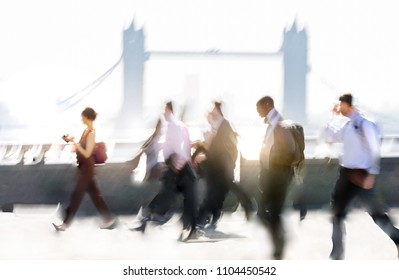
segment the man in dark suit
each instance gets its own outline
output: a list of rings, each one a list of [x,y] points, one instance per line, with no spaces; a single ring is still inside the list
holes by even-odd
[[[288,189],[294,174],[293,167],[285,161],[287,148],[286,148],[292,140],[279,124],[284,119],[274,107],[274,100],[269,96],[265,96],[257,102],[257,110],[259,114],[268,125],[260,154],[260,182],[261,200],[258,209],[258,216],[262,222],[270,232],[274,247],[273,259],[282,259],[283,255],[285,242],[283,222],[281,217],[284,204],[287,195]]]
[[[229,190],[233,191],[244,208],[248,218],[254,207],[253,203],[249,196],[234,181],[234,171],[238,154],[237,143],[237,135],[230,125],[229,121],[224,118],[221,108],[222,103],[216,102],[214,108],[210,114],[210,120],[213,132],[211,138],[209,146],[205,148],[206,159],[203,165],[205,171],[206,191],[204,200],[199,210],[199,219],[200,227],[204,227],[209,216],[212,218],[209,220],[211,228],[215,228],[217,223],[221,217],[224,201]]]

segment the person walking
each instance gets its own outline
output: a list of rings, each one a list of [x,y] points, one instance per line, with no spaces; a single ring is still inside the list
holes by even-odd
[[[82,111],[81,115],[82,121],[86,128],[83,132],[79,142],[74,143],[74,137],[64,136],[63,139],[68,143],[73,143],[76,152],[78,165],[77,172],[77,179],[75,187],[71,195],[69,204],[65,211],[65,213],[62,224],[58,225],[52,223],[56,231],[65,231],[70,226],[75,215],[86,192],[88,193],[97,210],[103,218],[103,223],[100,229],[113,229],[116,225],[117,220],[110,211],[102,196],[95,180],[95,160],[93,154],[95,146],[95,131],[94,124],[97,114],[94,109],[87,107]]]
[[[162,177],[162,185],[161,190],[155,198],[150,203],[152,211],[161,215],[165,214],[169,210],[176,200],[176,195],[179,191],[183,193],[183,212],[182,217],[183,229],[179,238],[180,241],[186,241],[190,239],[196,231],[197,202],[196,189],[196,175],[191,165],[191,144],[188,130],[186,126],[174,116],[173,106],[172,102],[167,102],[164,111],[164,117],[167,122],[167,126],[165,138],[163,145],[163,154],[165,161],[166,169]]]
[[[353,96],[349,93],[339,96],[339,103],[334,106],[332,110],[334,116],[342,115],[347,117],[347,121],[341,128],[336,128],[333,121],[328,124],[324,130],[326,143],[343,143],[343,149],[342,154],[339,159],[340,168],[339,173],[339,177],[335,185],[332,196],[332,222],[333,226],[332,239],[332,250],[330,254],[331,259],[338,260],[344,258],[344,246],[343,242],[345,229],[344,225],[344,221],[348,213],[350,203],[355,197],[359,198],[369,214],[377,225],[390,237],[396,246],[399,254],[399,230],[393,224],[390,218],[384,209],[384,206],[377,196],[376,191],[376,180],[377,176],[380,172],[380,156],[381,136],[375,123],[363,116],[353,105]]]
[[[284,132],[280,124],[284,119],[274,107],[274,100],[269,96],[265,96],[258,101],[256,105],[257,111],[260,117],[264,118],[264,122],[268,124],[260,154],[260,204],[258,208],[258,216],[269,232],[274,246],[273,259],[282,259],[285,245],[285,235],[282,217],[281,217],[285,200],[287,195],[288,189],[294,174],[294,169],[291,163],[287,163],[283,160],[286,156],[286,147],[282,144],[290,141],[288,134]]]
[[[136,218],[140,222],[139,226],[130,229],[130,230],[144,232],[148,221],[156,221],[160,223],[165,222],[170,219],[171,215],[159,215],[154,212],[154,207],[153,198],[160,192],[161,184],[161,180],[164,170],[164,163],[159,161],[159,154],[162,148],[160,141],[162,124],[161,119],[158,119],[154,132],[151,135],[143,144],[134,159],[127,162],[133,164],[133,170],[137,167],[142,154],[146,154],[146,172],[143,181],[146,190],[143,201]]]
[[[182,216],[183,230],[179,238],[180,240],[185,241],[192,237],[196,230],[197,205],[196,188],[196,175],[191,166],[191,143],[188,130],[184,123],[175,119],[172,102],[167,102],[165,108],[164,115],[165,119],[168,123],[163,150],[164,158],[168,168],[164,177],[164,185],[167,190],[174,187],[183,193],[183,212]],[[184,235],[188,232],[187,236]]]
[[[206,190],[203,203],[199,209],[199,215],[198,220],[200,228],[204,228],[210,215],[209,223],[211,228],[215,228],[222,214],[223,204],[229,191],[232,191],[237,197],[244,209],[248,220],[255,207],[255,203],[250,197],[234,180],[234,171],[238,154],[237,143],[237,134],[232,128],[228,120],[224,118],[221,107],[223,103],[215,102],[214,107],[209,116],[213,134],[211,138],[204,147],[205,158],[202,163],[204,170],[204,175],[206,183]]]

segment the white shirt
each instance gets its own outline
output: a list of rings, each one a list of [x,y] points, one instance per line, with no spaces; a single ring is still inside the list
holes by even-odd
[[[174,166],[177,170],[181,170],[185,164],[191,161],[191,143],[189,137],[188,131],[184,124],[176,119],[172,114],[170,120],[168,123],[165,140],[165,142],[163,145],[163,149],[164,159],[167,160],[173,153],[176,156],[172,162]]]
[[[278,113],[278,111],[273,108],[267,115],[266,119],[268,124],[262,145],[262,146],[260,154],[260,158],[261,166],[265,168],[269,168],[269,160],[270,152],[271,148],[274,143],[274,132],[273,134],[274,129],[278,123],[278,122],[282,120],[282,116]]]
[[[337,130],[332,123],[329,123],[324,131],[326,142],[333,143],[343,143],[343,149],[342,154],[339,159],[341,166],[352,169],[365,169],[371,174],[379,174],[380,168],[380,136],[375,124],[361,115],[358,111],[356,111],[350,115],[347,123]]]

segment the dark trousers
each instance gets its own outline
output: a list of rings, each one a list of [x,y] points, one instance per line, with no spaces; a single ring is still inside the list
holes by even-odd
[[[94,167],[88,166],[80,166],[77,170],[77,180],[75,188],[71,195],[69,204],[65,212],[64,223],[68,225],[72,222],[72,220],[76,213],[86,192],[88,193],[93,203],[97,210],[100,214],[105,220],[112,218],[112,215],[101,194],[94,177]]]
[[[144,198],[141,205],[138,215],[138,217],[142,223],[146,223],[148,221],[152,219],[152,214],[160,214],[153,211],[155,210],[151,208],[154,204],[151,204],[156,196],[160,193],[161,189],[161,180],[164,169],[162,164],[158,163],[149,170],[147,170],[146,174],[143,180],[144,188]]]
[[[349,209],[349,205],[354,198],[358,197],[376,224],[391,238],[395,244],[399,245],[399,229],[395,228],[392,222],[386,212],[384,206],[378,198],[375,188],[367,190],[352,183],[349,179],[352,170],[341,167],[339,179],[337,181],[332,196],[333,231],[332,236],[333,246],[332,255],[339,257],[339,256],[343,254],[344,249],[343,246],[344,226],[343,222],[347,215]]]
[[[261,196],[258,211],[258,216],[266,227],[271,235],[274,247],[274,258],[281,258],[283,253],[285,242],[285,235],[282,218],[282,213],[289,186],[293,176],[293,169],[289,166],[271,166],[271,169],[262,168],[260,172],[260,186]]]
[[[203,201],[199,210],[198,217],[198,221],[200,225],[205,225],[208,217],[211,216],[211,224],[216,224],[221,216],[224,201],[227,194],[229,190],[229,181],[226,175],[222,171],[218,172],[214,170],[207,168],[205,171],[205,175],[206,189]]]
[[[178,192],[182,192],[183,196],[183,216],[182,214],[183,229],[194,229],[196,224],[197,209],[196,184],[196,178],[194,173],[190,166],[187,164],[177,173],[169,168],[166,171],[162,179],[162,186],[161,190],[155,198],[151,202],[149,206],[152,213],[156,213],[162,215],[174,207]]]
[[[208,170],[205,175],[206,181],[206,190],[203,202],[199,210],[199,214],[198,221],[201,225],[205,224],[208,216],[210,215],[212,219],[210,222],[214,225],[217,223],[221,216],[225,199],[229,191],[230,191],[236,196],[238,200],[245,209],[254,209],[253,201],[251,200],[250,196],[246,193],[242,187],[233,180],[234,176],[234,171],[227,172],[222,169],[218,170]]]

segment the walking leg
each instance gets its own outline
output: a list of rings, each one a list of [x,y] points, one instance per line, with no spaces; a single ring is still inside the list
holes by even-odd
[[[332,240],[333,246],[332,250],[330,254],[330,258],[334,260],[339,260],[343,259],[344,252],[344,248],[343,243],[345,231],[345,227],[344,223],[342,219],[334,216],[333,221],[333,225]]]

